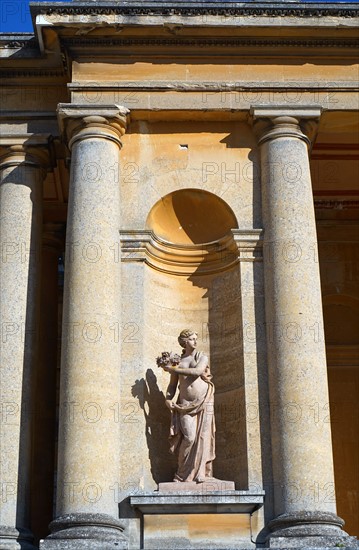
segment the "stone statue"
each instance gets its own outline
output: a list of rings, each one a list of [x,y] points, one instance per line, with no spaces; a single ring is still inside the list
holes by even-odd
[[[212,462],[215,457],[214,387],[208,363],[208,358],[204,353],[196,351],[197,345],[197,333],[192,330],[186,329],[180,333],[178,340],[183,350],[181,355],[165,352],[157,360],[158,365],[171,374],[170,382],[166,394],[166,405],[171,411],[170,448],[172,453],[178,452],[178,468],[173,481],[180,482],[194,481],[200,484],[212,478]],[[176,404],[172,401],[175,395],[179,383],[179,394]]]

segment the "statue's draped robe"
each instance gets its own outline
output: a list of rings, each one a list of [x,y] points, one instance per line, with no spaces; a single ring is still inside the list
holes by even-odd
[[[208,366],[201,376],[208,386],[205,396],[194,400],[188,404],[181,403],[179,397],[172,413],[170,433],[170,451],[173,453],[179,452],[178,468],[175,479],[179,481],[203,481],[205,477],[212,477],[212,462],[215,457],[215,430],[214,407],[214,386],[211,380],[212,376]],[[195,436],[186,441],[184,435],[184,425],[183,418],[187,417],[186,424],[191,426],[192,431],[195,430]],[[202,354],[198,351],[195,356],[196,363],[197,365]]]

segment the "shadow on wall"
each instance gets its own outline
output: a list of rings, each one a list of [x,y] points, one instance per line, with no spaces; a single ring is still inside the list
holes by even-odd
[[[176,458],[169,454],[167,441],[169,435],[170,417],[171,413],[165,404],[165,396],[158,386],[156,376],[152,369],[147,369],[146,373],[146,377],[136,381],[132,387],[131,392],[133,396],[138,399],[140,408],[143,412],[145,419],[145,433],[151,467],[151,473],[153,478],[156,483],[160,483],[173,479],[176,467]]]
[[[148,217],[146,225],[159,237],[175,245],[204,245],[210,242],[217,241],[227,235],[231,229],[238,228],[236,217],[225,201],[216,195],[207,191],[191,188],[175,191],[163,197],[153,206]],[[200,265],[197,271],[201,271]]]

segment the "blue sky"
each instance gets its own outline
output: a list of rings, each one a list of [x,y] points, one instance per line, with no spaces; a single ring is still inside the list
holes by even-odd
[[[0,0],[1,11],[0,24],[0,30],[2,33],[21,32],[33,32],[32,24],[29,9],[29,0]],[[354,3],[359,3],[358,0],[345,0]],[[330,3],[334,0],[321,0]],[[306,0],[309,1],[317,1],[315,0]],[[72,0],[64,0],[68,2]]]
[[[30,0],[0,0],[1,9],[0,30],[2,33],[25,32],[33,32],[33,28],[29,8],[29,4]],[[35,0],[38,1],[46,1],[44,0]],[[64,1],[72,1],[70,0],[61,0]]]

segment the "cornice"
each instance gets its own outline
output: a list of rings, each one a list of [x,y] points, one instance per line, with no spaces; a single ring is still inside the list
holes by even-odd
[[[198,47],[203,48],[216,47],[227,48],[250,47],[281,48],[285,47],[306,48],[359,48],[359,40],[355,38],[351,39],[318,39],[312,38],[308,39],[304,38],[249,38],[176,38],[130,38],[124,39],[113,37],[101,37],[97,38],[82,36],[77,37],[61,38],[62,44],[67,47],[79,46],[88,47],[94,46],[99,47],[106,47],[110,46],[121,47],[164,47]]]
[[[41,53],[38,39],[31,33],[0,35],[0,40],[1,64],[0,77],[5,78],[52,78],[65,77],[69,76],[69,69],[66,51],[60,50],[58,39],[51,44],[52,49],[49,48]]]
[[[10,35],[0,35],[0,49],[23,49],[38,50],[38,44],[37,40],[32,33],[29,35],[14,35],[16,36]]]
[[[250,37],[242,38],[170,38],[166,37],[148,38],[128,38],[124,39],[115,37],[95,37],[78,36],[76,37],[62,37],[61,41],[63,45],[68,47],[75,46],[97,46],[140,47],[173,46],[192,47],[197,46],[202,48],[215,47],[227,48],[234,47],[269,47],[280,48],[284,47],[309,48],[359,48],[359,40],[355,38],[337,39],[331,38],[327,39],[305,38],[254,38]],[[6,35],[0,36],[0,50],[29,50],[39,52],[39,47],[38,42],[33,34],[27,37]]]
[[[64,69],[33,69],[35,68],[27,69],[24,68],[20,69],[0,69],[0,78],[21,78],[25,77],[30,78],[42,78],[46,77],[50,78],[57,77],[63,78],[66,77],[66,73]]]
[[[359,88],[357,81],[340,81],[322,82],[305,80],[295,81],[243,81],[234,82],[214,81],[203,81],[151,80],[143,81],[145,80],[132,81],[128,80],[120,81],[105,81],[84,80],[80,81],[71,81],[67,86],[70,91],[87,91],[95,88],[98,91],[125,90],[123,91],[175,91],[198,92],[231,92],[260,90],[267,91],[283,91],[287,93],[291,91],[295,92],[300,91],[315,90],[315,92],[331,90],[337,91],[354,92],[358,92]]]
[[[50,5],[32,4],[32,12],[35,14],[69,16],[74,15],[115,15],[138,16],[167,16],[178,15],[188,17],[202,15],[218,16],[285,17],[299,17],[303,18],[324,17],[341,17],[350,18],[359,16],[359,8],[350,4],[339,4],[329,5],[325,3],[316,3],[312,5],[297,3],[287,5],[283,2],[278,3],[228,2],[174,2],[169,1],[165,3],[157,2],[138,2],[125,5],[117,5],[105,2],[91,6],[87,3],[80,2],[69,5],[62,4],[58,5]]]

